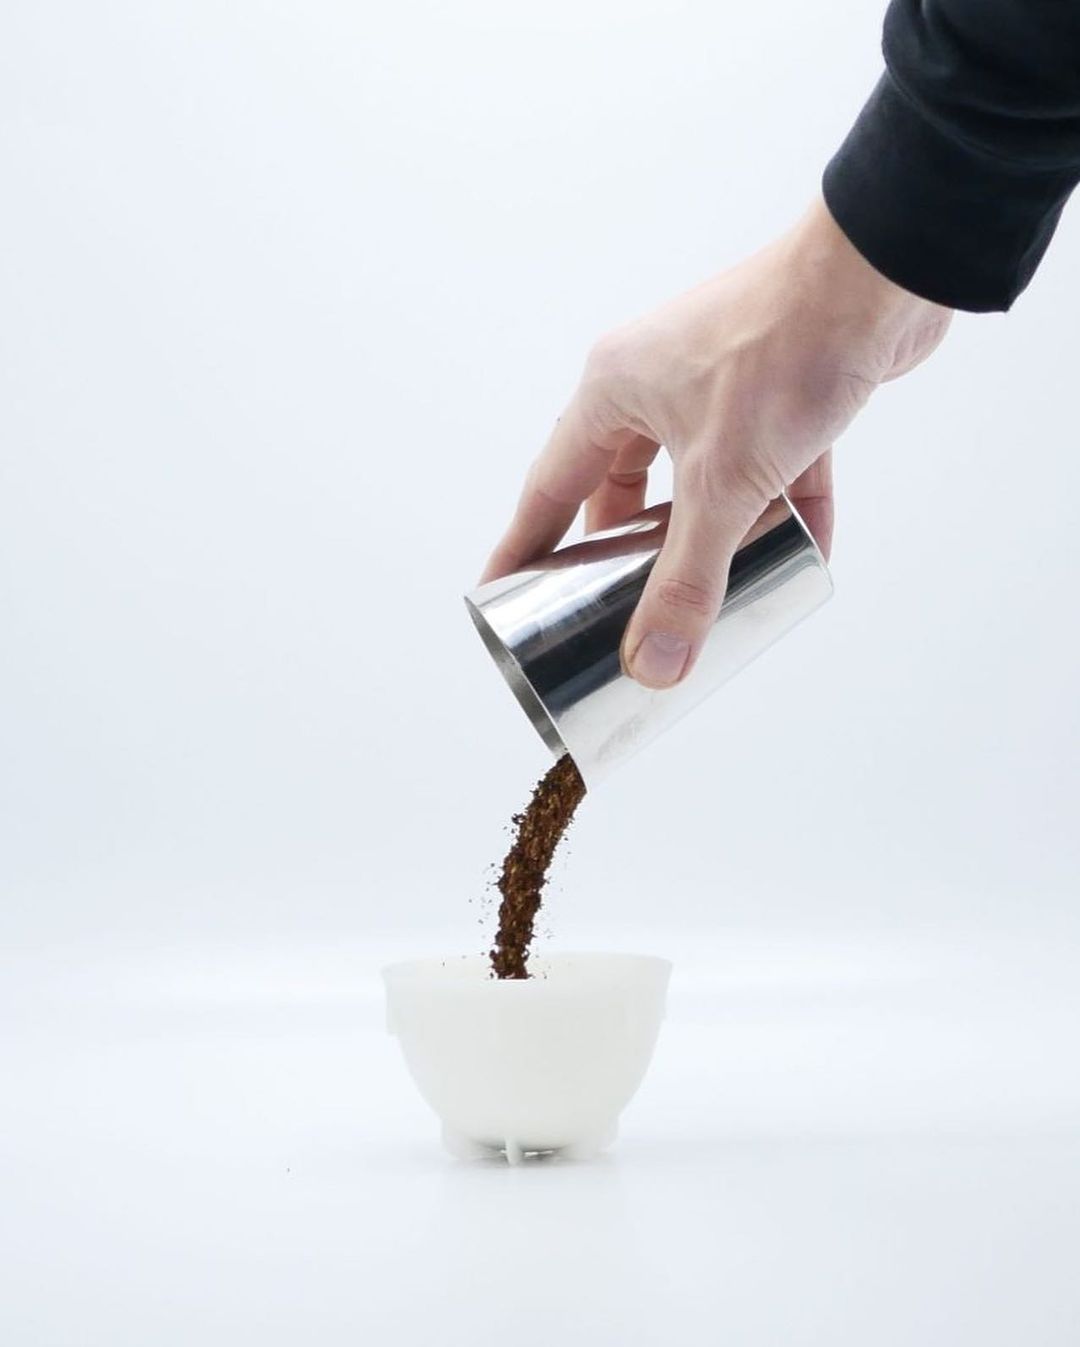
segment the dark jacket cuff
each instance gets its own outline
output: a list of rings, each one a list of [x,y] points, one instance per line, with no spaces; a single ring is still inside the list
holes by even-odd
[[[1054,232],[1061,211],[1075,183],[1075,173],[1041,170],[995,158],[948,135],[918,112],[886,71],[838,152],[826,167],[822,183],[826,204],[839,226],[862,255],[882,274],[912,293],[945,306],[970,311],[1007,310],[1031,278]]]

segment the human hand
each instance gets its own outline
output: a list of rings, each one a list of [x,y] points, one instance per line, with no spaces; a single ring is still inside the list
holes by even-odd
[[[827,556],[832,533],[831,445],[879,385],[912,369],[934,350],[948,327],[951,311],[910,294],[875,271],[851,245],[819,198],[793,230],[739,265],[600,337],[587,357],[579,386],[527,476],[512,522],[485,566],[484,581],[508,574],[554,549],[585,502],[588,531],[618,525],[644,507],[649,467],[663,445],[674,460],[674,494],[666,539],[622,641],[623,666],[644,686],[671,687],[689,672],[721,607],[732,555],[769,503],[785,489]]]

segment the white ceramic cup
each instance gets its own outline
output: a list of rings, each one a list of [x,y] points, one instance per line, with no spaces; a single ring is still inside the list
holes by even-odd
[[[529,1152],[557,1152],[574,1159],[589,1158],[614,1140],[619,1116],[636,1091],[648,1067],[662,1020],[671,965],[662,958],[615,953],[532,955],[527,980],[495,980],[485,956],[409,961],[384,968],[388,1029],[399,1038],[409,1069],[422,1095],[442,1120],[444,1144],[454,1155],[470,1158],[502,1153],[514,1164]]]

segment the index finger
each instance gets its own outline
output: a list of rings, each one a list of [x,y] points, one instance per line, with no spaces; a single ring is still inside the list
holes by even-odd
[[[572,523],[581,505],[605,478],[615,454],[626,440],[636,438],[635,431],[615,430],[600,438],[586,426],[579,397],[576,393],[557,423],[545,447],[530,468],[511,523],[488,560],[481,577],[481,583],[501,577],[554,550]]]

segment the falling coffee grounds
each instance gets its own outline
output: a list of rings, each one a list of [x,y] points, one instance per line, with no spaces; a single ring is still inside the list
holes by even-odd
[[[514,837],[497,882],[501,897],[498,932],[490,957],[495,976],[500,979],[524,979],[528,977],[527,965],[536,916],[554,853],[586,791],[585,783],[571,757],[566,754],[558,759],[536,785],[525,812],[513,816]]]

